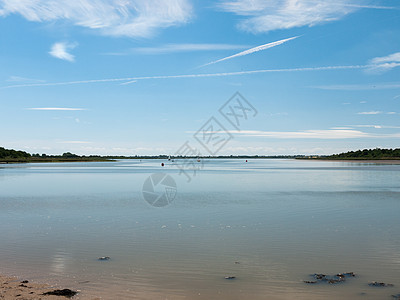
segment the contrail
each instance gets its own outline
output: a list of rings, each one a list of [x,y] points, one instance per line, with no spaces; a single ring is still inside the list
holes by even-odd
[[[284,39],[266,44],[249,49],[233,55],[214,61],[200,66],[201,67],[202,67],[220,62],[231,59],[237,57],[248,55],[253,53],[271,48],[277,46],[294,39],[298,38],[300,36],[296,36],[290,38]]]
[[[218,73],[200,74],[169,75],[149,76],[139,77],[117,78],[74,81],[47,83],[26,84],[5,86],[0,88],[1,89],[5,89],[23,87],[32,87],[55,86],[71,85],[80,84],[98,83],[113,82],[125,82],[128,84],[132,82],[143,80],[162,79],[172,79],[195,78],[217,77],[234,76],[247,75],[263,73],[291,72],[318,71],[340,70],[357,69],[365,69],[371,66],[369,65],[345,65],[343,66],[333,66],[311,67],[296,68],[278,69],[266,69],[246,71]]]

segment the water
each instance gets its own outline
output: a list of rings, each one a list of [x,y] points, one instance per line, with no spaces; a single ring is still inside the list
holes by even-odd
[[[391,295],[400,293],[400,165],[384,165],[318,161],[280,160],[204,160],[204,167],[190,182],[167,162],[165,167],[161,167],[161,160],[131,160],[108,162],[0,165],[0,273],[20,275],[25,278],[82,290],[81,299],[100,297],[107,299],[389,299]],[[144,200],[141,190],[145,181],[152,173],[166,172],[175,179],[178,191],[175,200],[168,206],[161,208],[152,207]],[[358,276],[338,285],[307,285],[302,281],[311,279],[309,274],[318,273],[333,274],[354,271]],[[392,283],[394,287],[374,288],[367,285],[371,280]],[[97,261],[100,256],[111,256],[110,261]],[[236,280],[225,280],[224,276],[236,276]]]

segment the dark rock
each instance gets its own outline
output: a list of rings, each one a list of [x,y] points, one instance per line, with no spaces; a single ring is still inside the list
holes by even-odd
[[[346,281],[344,280],[346,279],[329,279],[328,282],[330,284],[336,284],[342,282]]]
[[[382,282],[375,282],[376,281],[367,284],[370,286],[375,287],[392,287],[395,285],[391,284],[387,284]]]
[[[315,274],[313,275],[315,279],[320,280],[326,280],[326,275],[324,274]]]
[[[75,291],[73,291],[69,289],[65,289],[61,290],[55,290],[44,293],[41,295],[51,295],[60,296],[64,296],[68,298],[70,298],[76,295],[78,293]]]
[[[22,284],[18,285],[21,287],[28,287],[26,285]]]
[[[110,257],[106,256],[102,257],[99,257],[98,260],[103,261],[111,260],[110,259]]]
[[[28,283],[30,282],[27,280],[25,280],[20,282],[23,284]]]
[[[225,279],[229,280],[236,279],[236,277],[234,276],[226,276]]]
[[[331,284],[336,284],[347,281],[346,280],[346,278],[351,277],[355,277],[355,274],[352,272],[349,272],[345,273],[339,273],[335,275],[329,275],[317,273],[310,275],[316,280],[310,281],[303,281],[306,283],[313,284],[321,282],[325,282]]]
[[[240,264],[240,262],[236,261],[235,260],[235,264]]]

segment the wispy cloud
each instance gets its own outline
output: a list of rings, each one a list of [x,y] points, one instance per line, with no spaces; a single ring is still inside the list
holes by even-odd
[[[61,141],[57,143],[64,144],[89,144],[92,142],[86,141]]]
[[[368,90],[372,90],[393,89],[399,89],[400,87],[400,83],[392,83],[388,82],[390,83],[382,83],[360,84],[355,84],[333,85],[309,86],[312,88],[314,88],[326,90],[340,90],[349,91]],[[362,68],[366,69],[370,67],[370,65],[367,65]]]
[[[249,46],[244,45],[229,44],[168,44],[152,47],[140,47],[129,49],[128,51],[111,53],[105,53],[105,55],[117,55],[115,56],[124,55],[129,55],[138,53],[141,54],[146,54],[150,55],[163,54],[183,52],[208,51],[232,50],[243,49]]]
[[[11,76],[5,81],[10,82],[17,82],[34,83],[45,82],[45,80],[42,80],[29,78],[18,76]]]
[[[288,38],[258,46],[241,52],[224,58],[202,65],[201,67],[209,65],[228,60],[234,58],[247,55],[264,50],[280,45],[294,39],[298,38],[298,35],[294,37]]]
[[[364,69],[368,66],[362,65],[346,65],[344,66],[333,66],[311,67],[296,68],[280,69],[267,69],[246,71],[232,72],[200,74],[169,75],[148,76],[142,77],[113,78],[105,79],[84,80],[78,81],[72,81],[49,83],[28,84],[12,85],[0,87],[0,89],[27,87],[48,86],[61,86],[65,85],[86,84],[99,83],[122,82],[145,80],[168,79],[200,78],[219,77],[248,75],[264,73],[274,73],[297,72],[324,71],[349,70],[360,69]]]
[[[363,115],[374,115],[381,114],[384,112],[380,111],[370,111],[366,112],[359,112],[356,114]]]
[[[400,66],[400,52],[398,52],[387,56],[381,57],[377,57],[370,60],[370,68],[367,69],[368,72],[379,73],[380,73],[391,70],[392,69]]]
[[[158,29],[183,24],[189,21],[192,14],[192,7],[189,0],[90,0],[68,1],[56,1],[52,0],[28,1],[2,0],[0,3],[0,15],[19,14],[30,21],[41,22],[64,20],[71,23],[71,24],[97,30],[106,35],[119,36],[142,37],[147,37],[151,35]]]
[[[281,139],[340,139],[363,138],[400,138],[400,133],[388,134],[374,134],[363,132],[358,130],[344,129],[330,129],[326,130],[314,130],[292,131],[282,131],[284,132],[267,131],[247,130],[231,132],[236,134],[245,136],[262,137],[267,137]]]
[[[68,108],[50,107],[44,107],[40,108],[26,108],[29,110],[46,111],[82,111],[87,109],[79,108]]]
[[[262,131],[241,131],[237,133],[248,136],[266,137],[285,139],[301,138],[312,139],[340,139],[357,138],[368,137],[368,134],[357,130],[332,129],[327,130],[310,130],[287,132]]]
[[[71,43],[60,42],[53,44],[49,53],[51,55],[56,58],[69,61],[71,62],[75,61],[75,59],[74,55],[70,54],[69,51],[75,48],[78,45],[75,43]]]
[[[243,30],[257,33],[266,32],[279,29],[286,29],[295,27],[312,26],[323,23],[338,20],[349,14],[361,9],[397,9],[392,7],[369,5],[360,5],[358,2],[349,0],[324,1],[318,0],[304,0],[300,1],[294,0],[289,0],[285,1],[279,0],[236,0],[234,1],[224,1],[218,6],[223,10],[247,17],[248,18],[239,23],[239,28]]]
[[[349,126],[360,128],[366,128],[383,129],[400,129],[400,126],[395,126],[379,125],[351,125]]]

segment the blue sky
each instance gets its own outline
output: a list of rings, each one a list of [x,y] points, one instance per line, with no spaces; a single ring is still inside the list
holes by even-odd
[[[173,154],[187,141],[204,153],[192,135],[211,117],[215,116],[234,137],[220,150],[218,154],[325,154],[375,147],[397,148],[400,139],[400,3],[394,0],[370,1],[344,0],[328,1],[306,0],[231,0],[211,1],[189,0],[96,0],[66,1],[34,0],[28,1],[0,0],[0,146],[36,153],[58,154],[68,151],[80,154],[124,155]],[[258,111],[258,116],[249,118],[237,131],[219,115],[218,110],[238,90]]]

